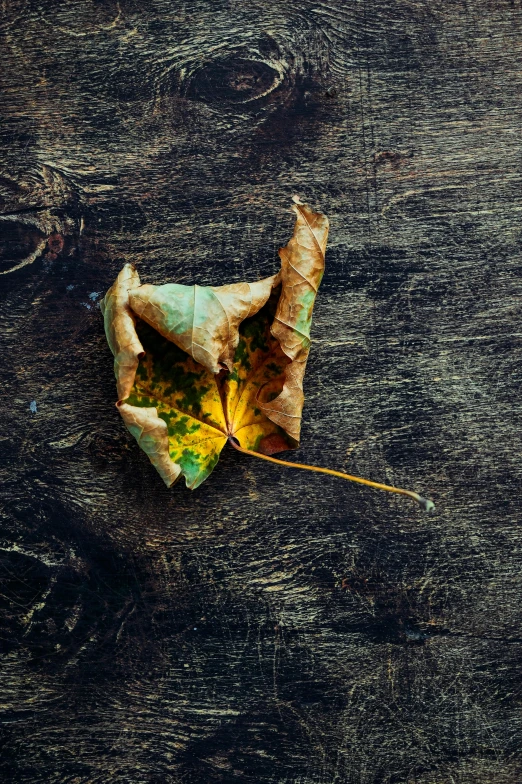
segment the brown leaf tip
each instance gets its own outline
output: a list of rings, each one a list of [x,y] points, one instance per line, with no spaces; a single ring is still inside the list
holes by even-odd
[[[276,433],[272,433],[261,440],[258,447],[257,451],[265,455],[271,455],[276,454],[282,451],[285,451],[291,448],[288,442],[280,435]]]

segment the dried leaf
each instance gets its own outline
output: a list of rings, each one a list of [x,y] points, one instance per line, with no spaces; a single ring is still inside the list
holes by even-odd
[[[272,454],[298,446],[304,397],[302,383],[310,346],[310,324],[315,297],[323,272],[328,226],[327,218],[297,201],[293,209],[297,216],[293,236],[287,246],[279,251],[282,266],[279,274],[255,283],[216,287],[188,287],[172,284],[162,286],[140,285],[139,276],[130,264],[124,268],[102,302],[108,341],[115,358],[114,365],[120,399],[116,403],[125,423],[169,487],[183,474],[188,487],[195,489],[211,473],[227,440],[238,450],[284,466],[331,475],[414,499],[425,511],[434,511],[434,502],[414,492],[333,470],[274,458]]]
[[[314,301],[323,272],[328,225],[327,218],[298,202],[293,208],[297,216],[293,237],[280,252],[282,267],[279,274],[252,284],[244,283],[218,287],[183,286],[176,284],[140,286],[137,273],[127,264],[104,299],[106,328],[109,344],[115,356],[115,370],[120,398],[117,404],[127,426],[143,448],[169,487],[182,472],[189,487],[196,488],[211,472],[227,439],[232,438],[243,448],[268,455],[298,446],[303,398],[302,382],[310,345],[310,326]],[[129,389],[129,372],[136,361],[134,383]],[[135,331],[133,313],[139,317]]]

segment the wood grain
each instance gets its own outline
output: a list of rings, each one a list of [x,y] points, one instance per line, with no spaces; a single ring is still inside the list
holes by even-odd
[[[2,781],[32,784],[513,784],[522,780],[520,449],[521,270],[520,197],[522,8],[519,0],[368,0],[181,2],[5,0],[1,24],[0,220],[0,325],[3,339],[2,534],[0,561]],[[301,446],[294,458],[409,487],[436,500],[438,514],[428,518],[406,501],[319,476],[286,472],[226,449],[210,480],[192,494],[179,484],[169,492],[118,419],[112,364],[97,303],[125,262],[135,262],[143,282],[218,285],[267,276],[277,271],[277,250],[291,235],[293,194],[329,215],[331,231],[324,278],[315,309]]]

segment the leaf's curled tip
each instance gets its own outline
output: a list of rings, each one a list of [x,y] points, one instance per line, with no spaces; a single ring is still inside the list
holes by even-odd
[[[121,310],[122,304],[122,292],[125,299],[125,293],[133,286],[139,286],[140,282],[138,273],[134,264],[130,263],[126,263],[119,273],[115,282],[103,298],[99,302],[99,306],[103,316],[112,297],[119,296],[119,307]]]
[[[116,405],[124,421],[127,428],[137,441],[139,445],[145,452],[165,483],[167,487],[171,487],[179,478],[181,471],[180,466],[173,462],[170,457],[167,425],[158,415],[157,408],[138,407],[130,405],[119,399]]]
[[[293,195],[292,197],[292,201],[296,204],[300,204],[302,205],[303,203],[298,195]]]
[[[126,263],[121,270],[117,278],[117,282],[120,286],[123,285],[127,289],[140,285],[140,280],[135,265],[131,263]]]
[[[421,497],[423,496],[418,496],[418,502],[425,512],[429,513],[433,513],[436,508],[434,502],[427,498]]]

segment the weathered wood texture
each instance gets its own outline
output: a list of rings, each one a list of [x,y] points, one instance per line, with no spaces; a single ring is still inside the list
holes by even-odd
[[[217,2],[4,0],[1,30],[2,270],[0,315],[3,341],[1,606],[3,655],[0,672],[4,735],[0,768],[4,782],[64,784],[514,784],[522,780],[522,639],[520,495],[520,154],[522,74],[522,12],[519,0],[358,0]],[[439,510],[429,519],[407,501],[324,477],[285,471],[226,449],[212,477],[193,494],[180,484],[168,492],[117,416],[112,366],[97,302],[126,260],[136,262],[143,281],[218,284],[269,275],[278,268],[276,251],[290,236],[293,219],[288,207],[294,193],[329,215],[332,225],[325,277],[316,306],[300,459],[407,486],[433,497]]]

